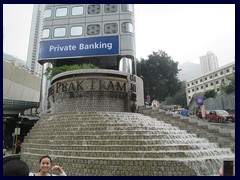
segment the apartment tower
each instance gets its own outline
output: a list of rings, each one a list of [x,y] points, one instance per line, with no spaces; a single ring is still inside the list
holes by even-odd
[[[201,74],[205,74],[219,67],[218,63],[218,59],[217,56],[215,56],[213,52],[209,51],[206,55],[200,57],[200,58]]]

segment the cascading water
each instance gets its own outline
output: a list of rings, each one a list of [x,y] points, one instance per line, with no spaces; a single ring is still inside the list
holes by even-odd
[[[66,172],[70,175],[179,175],[216,176],[221,166],[223,158],[235,156],[230,149],[220,149],[216,143],[209,143],[207,139],[201,138],[197,138],[195,134],[190,134],[185,131],[171,125],[150,117],[135,113],[101,112],[68,112],[48,115],[41,120],[32,131],[32,136],[27,137],[23,145],[23,152],[22,156],[24,160],[28,161],[33,167],[37,168],[38,164],[32,161],[34,156],[38,156],[48,154],[65,166]],[[138,171],[141,169],[139,162],[143,163],[148,162],[145,168],[150,168],[145,174]],[[71,172],[72,162],[79,164],[84,170],[80,169]],[[110,160],[116,162],[111,162],[107,161],[100,166],[102,159]],[[100,173],[101,166],[105,167],[103,170],[104,174]],[[151,171],[150,163],[153,166],[155,171]],[[60,161],[64,157],[68,157],[66,161]],[[157,167],[158,163],[164,167]],[[182,167],[184,163],[187,167]],[[51,145],[46,146],[47,142]],[[125,170],[130,168],[132,171]],[[95,169],[89,170],[94,167]]]
[[[221,167],[222,160],[226,157],[235,157],[230,149],[225,149],[219,148],[217,144],[209,143],[207,139],[199,138],[194,134],[190,134],[185,131],[164,122],[160,120],[136,113],[128,113],[134,109],[137,98],[143,101],[139,86],[143,83],[141,78],[137,78],[136,83],[132,75],[122,72],[112,70],[96,69],[87,69],[64,72],[53,77],[49,91],[49,102],[51,109],[51,113],[43,115],[27,136],[26,136],[22,145],[21,158],[27,162],[32,172],[37,172],[39,167],[38,161],[40,157],[47,154],[51,156],[53,163],[62,166],[67,174],[73,176],[186,176],[218,175],[218,171]]]

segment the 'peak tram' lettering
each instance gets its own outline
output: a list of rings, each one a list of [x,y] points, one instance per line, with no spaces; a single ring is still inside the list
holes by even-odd
[[[88,80],[71,81],[65,82],[58,82],[50,87],[49,89],[48,96],[50,96],[57,93],[69,92],[84,91],[109,91],[122,92],[126,92],[126,84],[125,82],[111,81],[103,80],[92,79]]]

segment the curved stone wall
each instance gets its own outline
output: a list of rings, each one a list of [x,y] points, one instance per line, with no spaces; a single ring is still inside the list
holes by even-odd
[[[131,94],[130,87],[129,74],[117,71],[112,70],[94,69],[88,69],[86,70],[78,70],[65,72],[57,75],[52,80],[51,86],[48,93],[51,112],[61,112],[76,111],[80,112],[87,111],[105,111],[126,112],[130,110],[129,103],[129,99]]]

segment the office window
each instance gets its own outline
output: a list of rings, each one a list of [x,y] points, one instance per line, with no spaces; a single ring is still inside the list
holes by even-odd
[[[205,80],[207,80],[207,77],[205,77]]]
[[[204,80],[200,79],[200,83],[201,82]]]
[[[201,89],[203,89],[203,86],[201,86]]]
[[[194,85],[193,81],[191,84],[192,85]]]
[[[198,84],[198,81],[194,82],[197,84]]]
[[[101,8],[100,4],[92,4],[94,5],[89,5],[88,8],[88,14],[99,14],[101,12]]]
[[[224,83],[224,79],[221,79],[221,83]]]
[[[217,88],[217,92],[218,91],[221,89]]]
[[[211,86],[213,86],[213,83],[210,83]]]
[[[83,15],[84,11],[84,10],[83,6],[75,6],[77,7],[72,7],[72,15],[75,16],[79,15]]]
[[[226,69],[226,73],[229,73],[231,71],[228,69]]]
[[[122,32],[125,33],[130,33],[128,32],[133,33],[133,27],[132,23],[127,22],[123,22],[125,23],[122,23]]]
[[[199,89],[197,86],[196,90],[198,91]]]
[[[207,89],[208,85],[208,84],[206,84],[205,86]]]
[[[66,28],[55,28],[54,31],[54,37],[64,37],[66,34]]]
[[[116,4],[105,4],[104,7],[104,12],[107,13],[112,13],[117,12],[118,5]]]
[[[221,70],[220,75],[223,75],[223,71],[222,72]]]
[[[219,81],[216,81],[216,84],[219,84]]]
[[[216,77],[219,75],[216,73],[215,76]]]
[[[60,8],[56,9],[56,17],[62,17],[67,16],[67,8]]]
[[[72,36],[81,36],[83,33],[83,27],[81,26],[74,26],[76,27],[71,27],[70,34]]]
[[[109,24],[105,24],[104,27],[104,33],[107,34],[113,34],[118,32],[118,27],[117,23],[107,23]]]
[[[123,12],[129,12],[127,11],[132,12],[133,12],[133,5],[131,4],[123,4],[122,3],[121,8]]]
[[[44,18],[48,18],[51,17],[52,11],[51,9],[46,9],[44,12]]]
[[[96,24],[92,24],[94,25],[88,25],[87,28],[87,34],[90,35],[96,35],[100,34],[100,25]]]
[[[192,89],[192,92],[194,92],[194,89]]]
[[[232,70],[235,71],[235,67],[232,67]]]
[[[188,90],[188,93],[190,93],[190,90]]]
[[[191,84],[187,84],[188,88],[190,85]]]
[[[50,34],[50,29],[43,29],[42,34],[42,38],[49,38]]]
[[[187,97],[190,99],[191,99],[191,96]]]
[[[212,76],[209,76],[210,79],[212,79]]]

